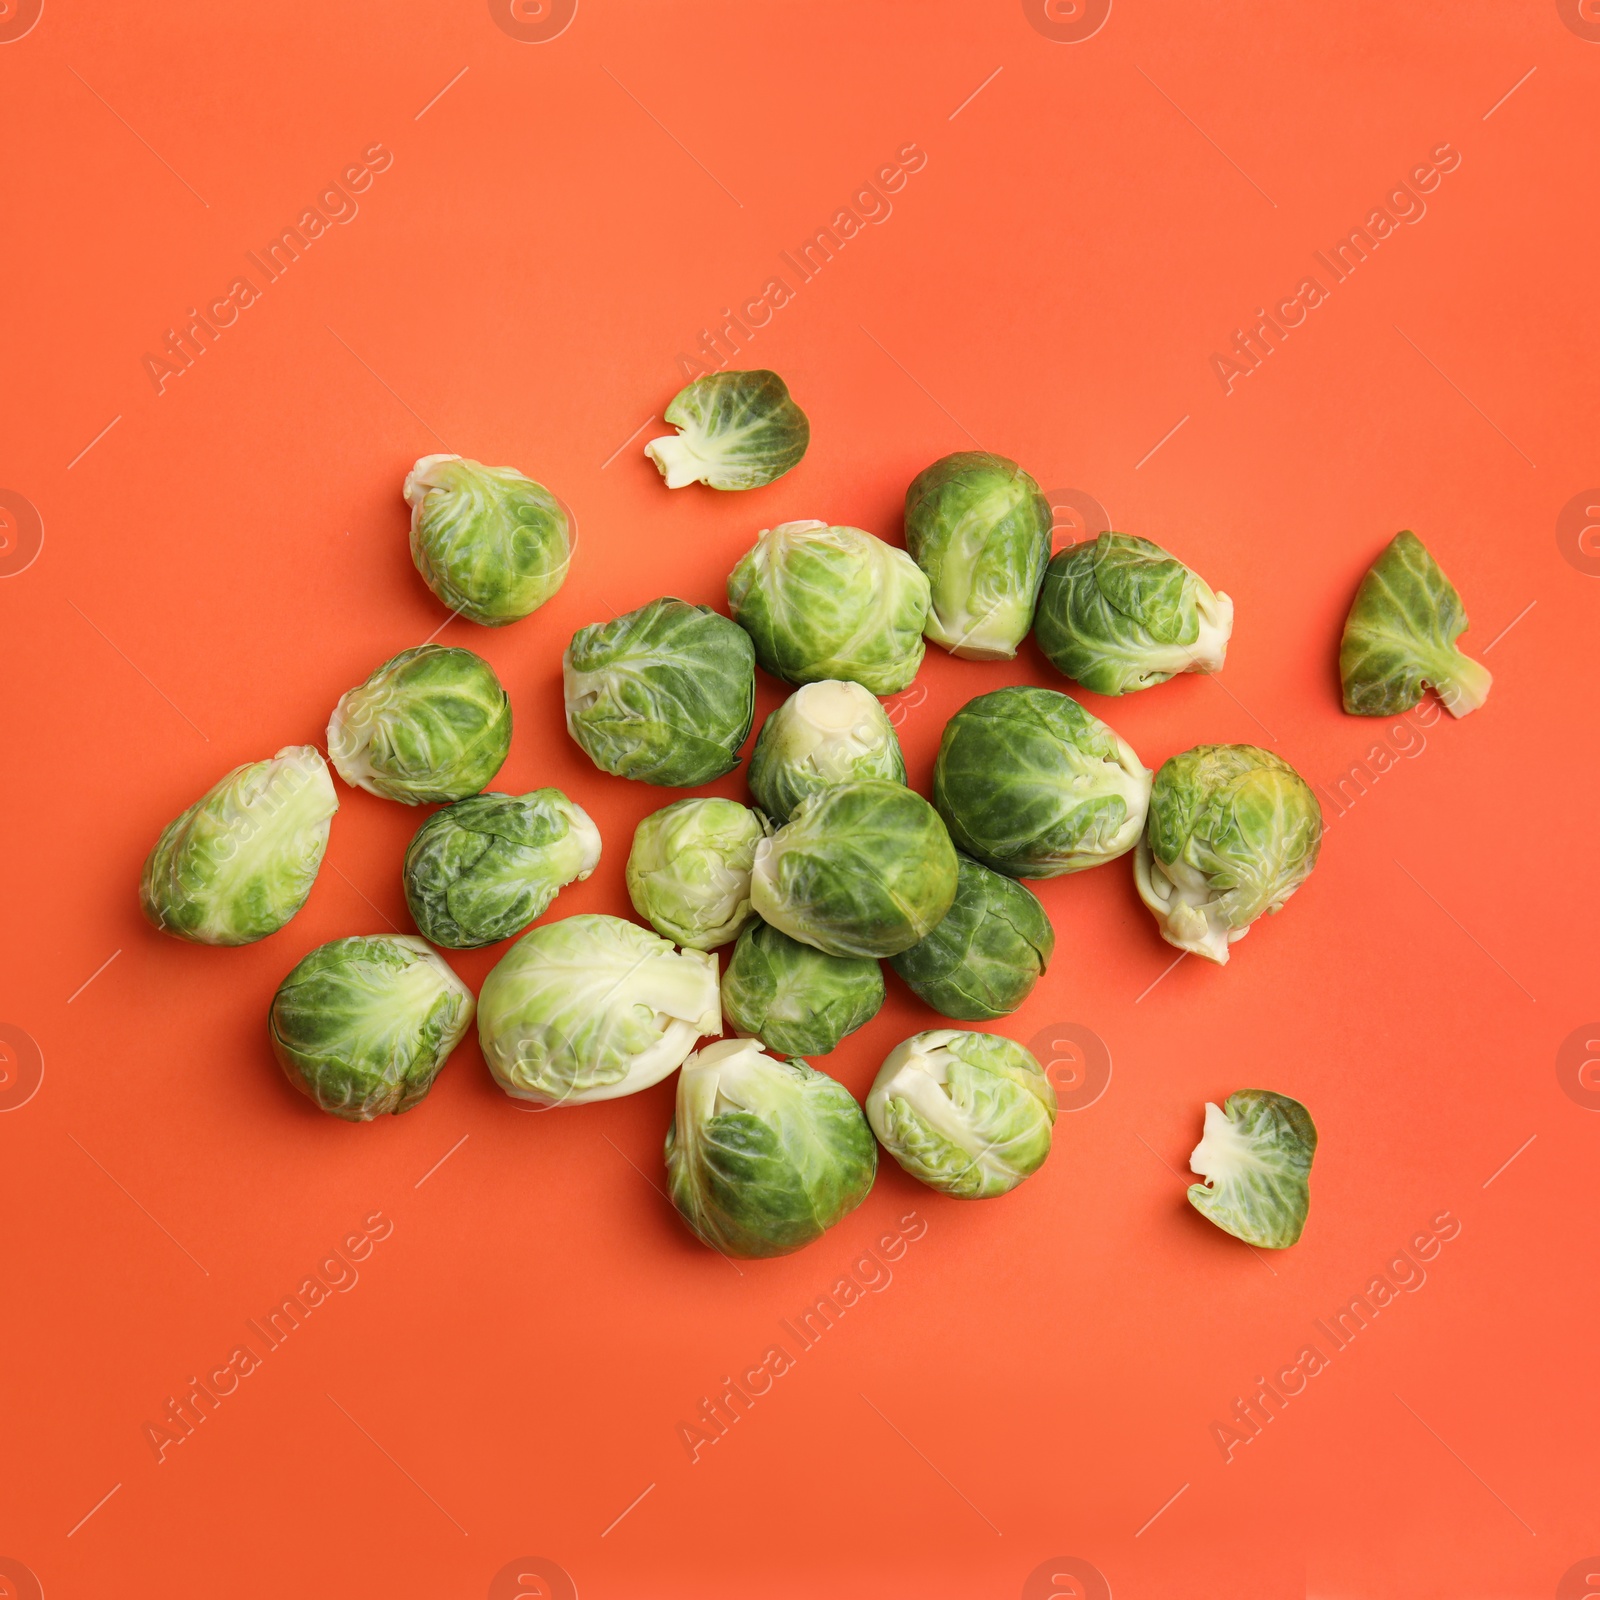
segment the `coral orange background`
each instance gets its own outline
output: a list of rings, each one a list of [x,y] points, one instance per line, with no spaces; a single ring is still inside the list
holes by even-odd
[[[6,1445],[0,1456],[0,1592],[49,1595],[1047,1596],[1540,1596],[1586,1594],[1600,1535],[1594,1492],[1597,1102],[1582,1031],[1595,1016],[1597,620],[1596,240],[1600,48],[1576,5],[1134,6],[1095,7],[583,1],[572,16],[459,5],[85,8],[14,3],[0,20],[0,142],[9,153],[0,485],[13,496],[0,613],[8,749],[0,1003],[14,1104],[36,1041],[43,1081],[0,1119]],[[1311,883],[1218,969],[1171,961],[1122,864],[1039,886],[1059,936],[1051,973],[1005,1030],[1021,1040],[1098,1036],[1113,1062],[1104,1094],[1060,1118],[1052,1161],[1013,1197],[975,1206],[934,1197],[886,1162],[869,1202],[810,1250],[737,1272],[688,1237],[657,1190],[674,1086],[550,1116],[522,1113],[493,1086],[471,1039],[413,1115],[355,1128],[316,1114],[275,1068],[262,1021],[277,980],[318,942],[407,924],[397,868],[419,813],[342,787],[326,865],[306,910],[279,935],[241,951],[185,947],[142,924],[136,875],[158,828],[232,765],[321,735],[339,693],[446,620],[409,563],[400,481],[415,457],[444,448],[521,467],[565,498],[582,533],[572,580],[534,619],[499,632],[450,621],[439,637],[487,655],[512,693],[517,736],[497,788],[565,787],[602,824],[603,864],[552,912],[627,911],[622,874],[633,824],[675,795],[596,774],[563,731],[558,659],[574,629],[667,592],[710,604],[760,527],[812,515],[897,537],[903,487],[933,457],[977,442],[1018,458],[1060,498],[1171,546],[1238,605],[1226,673],[1091,705],[1153,765],[1197,741],[1264,742],[1318,785],[1333,826]],[[1462,591],[1495,691],[1470,720],[1379,724],[1342,715],[1333,664],[1341,619],[1364,566],[1399,527],[1415,528]],[[732,362],[782,371],[814,423],[811,454],[779,484],[744,495],[665,491],[640,451],[695,346],[779,277],[793,293]],[[1183,1173],[1205,1102],[1253,1085],[1304,1099],[1322,1130],[1309,1229],[1292,1252],[1257,1256],[1189,1211]],[[746,1415],[691,1463],[678,1427],[910,1212],[922,1232]],[[324,1302],[159,1463],[145,1427],[377,1213]],[[969,696],[1012,680],[1062,685],[1030,644],[1014,664],[982,667],[934,651],[898,713],[914,781],[925,788],[942,721]],[[1212,1425],[1314,1343],[1327,1366],[1228,1460]],[[895,982],[885,1011],[824,1064],[862,1095],[889,1047],[932,1020]],[[147,356],[242,277],[259,295],[158,395]],[[1213,359],[1311,276],[1327,297],[1230,389]],[[1340,1350],[1316,1326],[1382,1274],[1412,1281]],[[325,230],[270,284],[249,259],[322,197]],[[1381,206],[1394,222],[1343,282],[1316,261]],[[848,206],[863,220],[807,282],[783,262]],[[1393,1259],[1447,1211],[1457,1229],[1416,1274]],[[500,951],[451,958],[475,989]],[[379,144],[385,170],[342,176]]]

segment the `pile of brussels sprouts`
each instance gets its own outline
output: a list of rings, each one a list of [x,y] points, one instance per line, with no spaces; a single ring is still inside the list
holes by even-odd
[[[1053,667],[1089,691],[1114,697],[1224,665],[1234,605],[1178,559],[1148,540],[1111,532],[1051,555],[1052,510],[1031,476],[1005,457],[969,451],[935,461],[907,489],[903,550],[854,527],[791,520],[763,532],[727,579],[729,616],[668,596],[574,634],[563,660],[566,728],[603,774],[692,789],[732,771],[753,724],[756,667],[796,687],[759,729],[746,771],[752,807],[724,798],[679,798],[639,824],[626,863],[626,889],[640,920],[576,914],[522,932],[600,861],[601,834],[583,808],[554,787],[516,796],[487,790],[511,747],[511,705],[491,666],[471,650],[427,644],[401,652],[340,698],[327,727],[327,756],[345,782],[407,805],[436,804],[404,852],[403,891],[419,935],[342,937],[312,951],[283,979],[269,1009],[269,1041],[290,1080],[326,1113],[358,1122],[418,1105],[476,1016],[484,1060],[505,1094],[547,1108],[617,1098],[680,1073],[664,1156],[674,1205],[700,1240],[729,1256],[779,1256],[813,1241],[866,1198],[881,1146],[922,1183],[962,1199],[1000,1196],[1038,1170],[1049,1154],[1057,1097],[1038,1061],[1015,1040],[969,1027],[932,1027],[891,1050],[862,1106],[836,1079],[810,1065],[876,1016],[885,998],[884,961],[931,1010],[954,1023],[988,1023],[1017,1011],[1051,962],[1055,935],[1027,881],[1087,870],[1131,854],[1136,888],[1169,944],[1221,964],[1261,913],[1279,911],[1316,864],[1323,824],[1315,794],[1286,761],[1254,745],[1197,746],[1149,770],[1125,740],[1065,692],[1025,685],[979,694],[954,714],[939,743],[930,801],[910,788],[896,731],[880,700],[912,683],[928,641],[971,661],[1011,659],[1030,630]],[[308,899],[338,803],[324,757],[308,744],[235,769],[165,828],[144,866],[141,905],[156,928],[201,944],[244,945],[281,929]],[[404,482],[415,565],[455,613],[494,628],[526,618],[561,588],[573,559],[569,519],[558,498],[519,472],[442,454],[421,459]],[[1456,592],[1416,536],[1402,532],[1361,582],[1339,652],[1346,710],[1392,716],[1433,688],[1458,717],[1483,703],[1490,675],[1454,647],[1467,621]],[[1293,1244],[1305,1222],[1315,1129],[1303,1105],[1248,1089],[1207,1108],[1190,1201],[1221,1228],[1267,1248]],[[777,374],[726,372],[695,380],[666,409],[676,432],[645,447],[668,485],[740,490],[772,482],[800,461],[810,426]],[[519,935],[474,996],[438,952],[486,946]]]

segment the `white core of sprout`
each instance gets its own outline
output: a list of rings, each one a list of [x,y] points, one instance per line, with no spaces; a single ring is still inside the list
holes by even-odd
[[[590,876],[600,860],[602,848],[602,837],[595,823],[581,807],[569,802],[567,812],[571,830],[570,841],[578,850],[578,869],[573,881],[584,881]]]
[[[1202,1138],[1190,1156],[1190,1170],[1216,1187],[1225,1187],[1235,1182],[1241,1173],[1249,1169],[1268,1170],[1258,1157],[1252,1142],[1218,1105],[1208,1102],[1205,1107]]]
[[[1154,778],[1154,774],[1144,766],[1131,746],[1119,735],[1108,729],[1116,740],[1117,758],[1114,770],[1111,763],[1100,762],[1091,780],[1081,780],[1092,783],[1098,793],[1120,795],[1126,805],[1126,817],[1113,839],[1105,845],[1104,856],[1108,860],[1126,852],[1138,840],[1142,840]]]
[[[440,464],[459,461],[464,458],[454,454],[435,454],[419,458],[408,474],[403,487],[403,498],[414,511],[413,523],[429,490],[433,487],[432,476]]]
[[[848,777],[854,761],[881,748],[885,741],[883,733],[884,715],[880,702],[866,688],[852,681],[824,680],[801,686],[788,703],[788,712],[780,727],[785,756],[793,762],[806,764],[826,778]]]
[[[650,441],[644,448],[646,456],[655,464],[662,475],[668,488],[678,488],[700,481],[707,467],[715,463],[715,458],[704,456],[697,452],[689,440],[680,434],[672,434]]]
[[[1461,718],[1481,707],[1486,701],[1493,681],[1491,673],[1476,660],[1458,653],[1452,662],[1448,674],[1440,673],[1440,681],[1429,680],[1446,710],[1455,718]]]
[[[1141,898],[1155,916],[1162,936],[1173,946],[1223,965],[1229,961],[1229,945],[1244,937],[1250,926],[1232,927],[1219,900],[1215,897],[1202,872],[1182,860],[1167,867],[1155,859],[1144,837],[1137,844],[1134,859],[1135,883]]]
[[[364,684],[346,692],[338,702],[328,724],[326,738],[329,756],[340,777],[350,786],[371,790],[373,771],[369,757],[371,746],[364,736],[364,730],[373,720],[371,714],[354,718],[349,715],[348,705]]]

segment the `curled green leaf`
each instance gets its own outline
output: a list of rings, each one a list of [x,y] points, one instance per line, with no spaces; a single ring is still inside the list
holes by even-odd
[[[1309,1209],[1309,1175],[1317,1144],[1317,1132],[1307,1109],[1296,1100],[1265,1090],[1242,1090],[1229,1096],[1224,1107],[1206,1103],[1203,1138],[1190,1157],[1190,1169],[1207,1181],[1187,1189],[1191,1204],[1218,1227],[1256,1247],[1278,1249],[1294,1245],[1302,1233]]]
[[[792,399],[782,378],[768,370],[717,372],[695,379],[670,402],[663,416],[678,432],[650,441],[644,449],[671,489],[698,481],[718,490],[740,490],[763,486],[790,471],[803,458],[811,436],[807,416]]]

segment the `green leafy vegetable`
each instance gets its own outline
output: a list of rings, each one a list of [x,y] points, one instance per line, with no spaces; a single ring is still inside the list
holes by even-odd
[[[1224,1107],[1206,1103],[1202,1140],[1191,1155],[1190,1169],[1207,1181],[1188,1187],[1189,1202],[1218,1227],[1256,1247],[1278,1249],[1294,1245],[1303,1231],[1309,1208],[1309,1176],[1318,1136],[1307,1108],[1293,1099],[1265,1090],[1243,1090],[1229,1096]]]
[[[819,790],[841,782],[875,777],[904,784],[906,771],[898,737],[879,700],[857,682],[823,679],[800,688],[766,718],[753,749],[747,774],[751,792],[761,809],[776,822],[786,821],[802,800]]]
[[[636,911],[664,936],[697,950],[712,950],[732,941],[751,916],[750,873],[756,846],[770,831],[760,813],[725,798],[692,798],[676,802],[644,819],[637,828],[626,869],[626,885]]]
[[[879,962],[869,958],[832,956],[790,937],[778,929],[756,919],[740,935],[722,979],[722,1004],[725,1017],[739,1034],[757,1038],[771,1050],[784,1055],[823,1056],[877,1014],[885,999],[885,986]]]
[[[693,380],[669,404],[663,416],[678,432],[650,441],[644,449],[671,489],[698,481],[720,490],[740,490],[763,486],[790,471],[803,458],[811,436],[808,419],[791,397],[783,380],[774,372],[759,370],[712,373]]]

